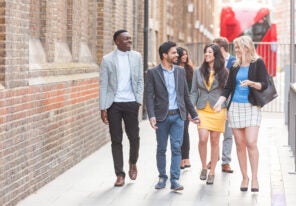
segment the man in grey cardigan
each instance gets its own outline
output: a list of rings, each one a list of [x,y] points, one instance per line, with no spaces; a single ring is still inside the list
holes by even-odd
[[[125,182],[125,173],[123,167],[123,161],[122,140],[123,136],[122,121],[124,121],[126,133],[130,143],[129,166],[129,175],[130,179],[135,180],[137,176],[137,170],[136,163],[138,159],[139,149],[139,125],[138,116],[139,108],[142,103],[144,83],[143,80],[143,75],[142,58],[140,53],[131,50],[132,43],[130,34],[125,30],[118,30],[113,34],[113,39],[117,47],[117,49],[105,55],[100,66],[100,95],[99,99],[102,121],[109,126],[112,145],[111,144],[115,173],[117,177],[114,186],[123,186]]]

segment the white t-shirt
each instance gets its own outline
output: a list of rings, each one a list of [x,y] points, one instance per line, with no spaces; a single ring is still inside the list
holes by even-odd
[[[126,52],[124,52],[117,50],[118,67],[117,74],[118,87],[115,96],[114,102],[128,102],[135,101],[135,97],[133,92],[131,80],[131,73],[130,64],[128,56],[128,51]]]

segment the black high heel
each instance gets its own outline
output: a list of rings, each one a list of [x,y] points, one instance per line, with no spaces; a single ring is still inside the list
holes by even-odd
[[[249,179],[248,177],[247,186],[245,187],[240,186],[242,187],[240,187],[240,191],[246,192],[248,189]]]
[[[259,188],[251,188],[251,192],[259,192]]]
[[[259,192],[259,185],[257,180],[257,184],[258,186],[257,187],[253,187],[252,185],[251,189],[251,192]]]
[[[244,192],[248,190],[248,187],[240,187],[240,191],[243,191]]]

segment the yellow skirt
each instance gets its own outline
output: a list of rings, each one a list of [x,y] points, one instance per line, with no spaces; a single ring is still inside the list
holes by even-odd
[[[207,103],[204,109],[197,109],[197,112],[199,116],[200,120],[200,125],[197,127],[199,128],[208,129],[206,130],[213,131],[217,131],[223,133],[225,129],[226,116],[227,112],[226,108],[224,108],[219,112],[215,112],[208,102]]]

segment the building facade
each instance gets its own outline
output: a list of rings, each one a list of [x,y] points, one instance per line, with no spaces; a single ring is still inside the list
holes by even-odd
[[[173,0],[169,1],[163,0],[151,0],[149,3],[149,43],[148,62],[150,67],[157,65],[159,62],[158,48],[162,42],[169,40],[176,42],[178,46],[188,47],[189,48],[192,44],[200,42],[210,42],[214,37],[216,33],[217,23],[217,10],[216,1],[212,0],[207,0],[203,1],[197,0]],[[192,59],[195,64],[200,63],[196,61],[196,51],[192,49],[191,52]]]
[[[277,0],[274,4],[274,8],[276,8],[274,14],[274,18],[277,25],[278,37],[278,42],[286,44],[286,43],[290,44],[291,38],[291,1]],[[296,12],[296,8],[294,8],[294,17],[296,18],[295,16]],[[296,35],[296,30],[294,30],[294,38]],[[294,26],[295,24],[296,20],[294,18]]]
[[[112,38],[114,32],[119,29],[127,29],[132,36],[134,49],[143,54],[144,48],[144,0],[5,0],[1,0],[0,5],[0,156],[0,205],[13,205],[55,178],[109,141],[108,127],[102,124],[98,105],[99,87],[99,65],[103,56],[115,48]],[[161,43],[168,40],[176,41],[179,46],[184,46],[201,41],[206,42],[211,41],[215,32],[215,0],[201,0],[150,0],[149,5],[149,13],[148,58],[149,66],[156,65],[159,61],[158,48]]]
[[[101,122],[98,104],[99,82],[99,64],[103,55],[113,50],[114,46],[112,36],[115,30],[125,28],[133,35],[134,47],[142,53],[143,49],[143,1],[133,0],[118,0],[114,1],[106,0],[10,0],[1,0],[0,5],[0,136],[0,205],[14,205],[20,200],[32,193],[95,151],[109,140],[108,127]]]

